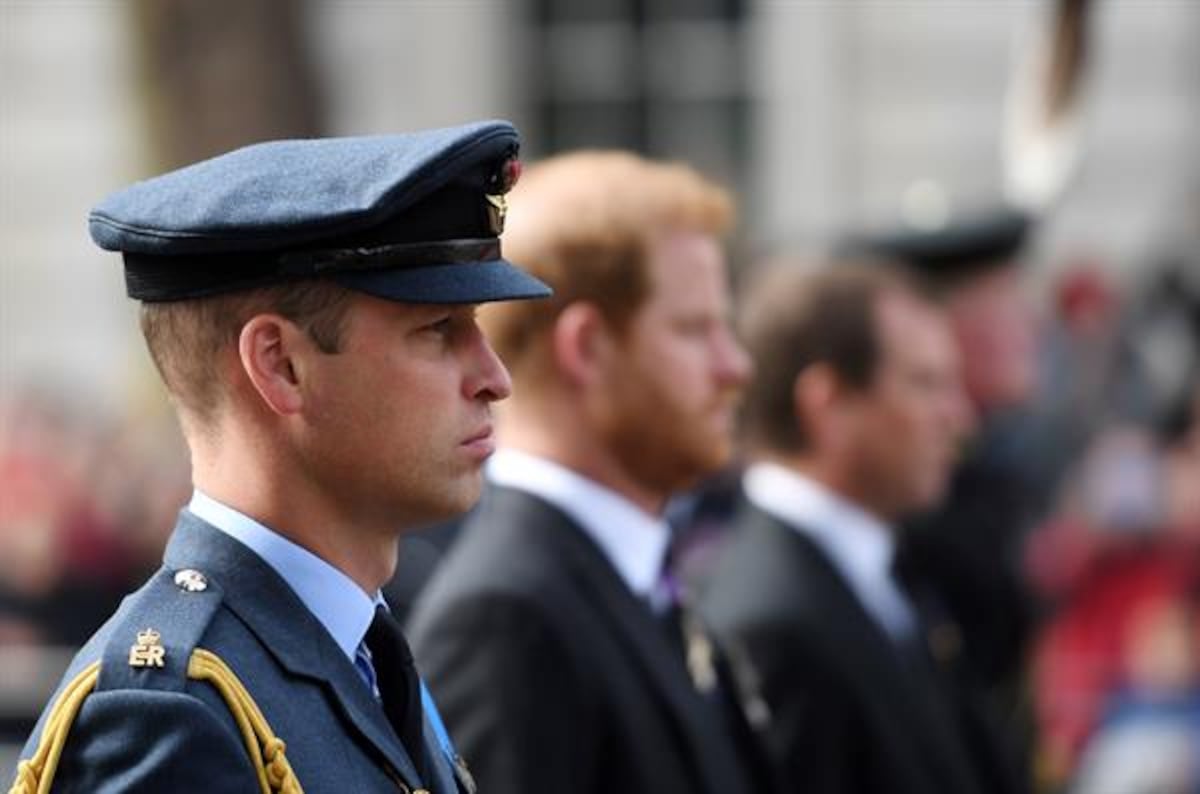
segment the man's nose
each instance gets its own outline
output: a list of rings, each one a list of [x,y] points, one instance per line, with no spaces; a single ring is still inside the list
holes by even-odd
[[[717,332],[716,347],[716,353],[717,371],[722,381],[731,385],[741,386],[746,384],[753,375],[754,365],[749,355],[742,346],[728,327],[724,327]]]
[[[480,330],[476,328],[471,347],[471,366],[464,384],[467,398],[480,399],[490,402],[500,401],[509,397],[512,391],[512,382],[509,372],[495,351]]]

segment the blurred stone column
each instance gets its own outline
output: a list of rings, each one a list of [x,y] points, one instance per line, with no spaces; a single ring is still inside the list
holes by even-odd
[[[800,3],[757,0],[749,45],[750,83],[758,112],[751,146],[753,183],[749,220],[754,226],[753,233],[768,247],[813,247],[843,226],[852,209],[859,183],[857,68],[853,44],[855,9],[849,5],[828,0]]]
[[[296,0],[136,0],[132,7],[141,78],[155,158],[162,169],[178,166],[256,141],[277,138],[320,136],[326,129],[325,110],[311,52],[305,4]]]

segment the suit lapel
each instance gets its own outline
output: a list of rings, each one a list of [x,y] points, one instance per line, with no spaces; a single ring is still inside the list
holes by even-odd
[[[741,789],[735,772],[720,760],[730,755],[723,737],[713,729],[713,715],[694,688],[683,660],[649,607],[632,592],[600,549],[580,527],[558,510],[540,499],[512,489],[496,488],[492,496],[496,501],[494,506],[537,534],[537,541],[553,548],[555,557],[563,562],[574,586],[604,621],[605,627],[627,651],[687,746],[691,768],[698,770],[697,778],[714,793]]]
[[[320,681],[332,694],[346,721],[378,752],[405,782],[415,789],[420,785],[416,769],[382,710],[350,662],[325,629],[273,569],[243,544],[185,511],[181,514],[164,556],[164,564],[172,569],[197,568],[220,584],[225,594],[225,605],[247,625],[282,668],[292,674]]]
[[[977,791],[972,775],[965,765],[961,744],[947,718],[937,683],[912,665],[897,645],[869,614],[828,558],[808,537],[756,508],[750,508],[755,514],[746,530],[758,533],[774,552],[798,560],[797,576],[804,578],[804,597],[819,603],[822,621],[836,637],[840,650],[836,657],[853,671],[853,677],[871,690],[872,700],[885,704],[888,713],[911,718],[915,724],[903,730],[915,743],[924,747],[927,765],[937,768],[938,780],[953,782],[952,790],[965,793]]]

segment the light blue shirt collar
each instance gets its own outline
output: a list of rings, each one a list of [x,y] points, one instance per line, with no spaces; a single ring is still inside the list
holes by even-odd
[[[187,509],[193,514],[251,549],[279,574],[328,632],[353,664],[357,650],[373,620],[376,606],[385,603],[379,591],[371,598],[347,575],[324,560],[273,530],[196,489]]]

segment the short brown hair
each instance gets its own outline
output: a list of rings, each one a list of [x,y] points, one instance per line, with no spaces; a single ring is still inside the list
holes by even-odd
[[[244,324],[256,315],[269,312],[278,314],[304,328],[320,349],[327,353],[338,353],[350,291],[328,280],[312,279],[208,297],[159,303],[143,303],[140,314],[140,324],[152,358],[169,391],[179,406],[202,425],[210,421],[219,402],[222,388],[221,377],[216,368],[218,353],[227,345],[236,345]]]
[[[748,290],[740,309],[742,339],[756,366],[756,376],[744,394],[743,425],[748,442],[759,448],[784,452],[802,451],[809,442],[794,412],[793,385],[798,374],[811,365],[825,362],[848,387],[865,390],[871,385],[879,363],[881,349],[875,309],[882,295],[898,292],[915,295],[925,295],[925,289],[905,270],[881,263],[833,263],[816,270],[794,262],[777,264],[763,271]]]
[[[650,292],[646,268],[648,248],[657,234],[674,230],[724,234],[733,223],[733,202],[727,193],[684,164],[654,162],[624,151],[583,151],[550,158],[530,167],[508,197],[511,209],[503,243],[506,257],[552,286],[556,294],[548,300],[512,302],[488,306],[481,318],[492,343],[518,379],[526,369],[536,369],[538,343],[566,305],[582,300],[595,304],[609,323],[622,330]]]

